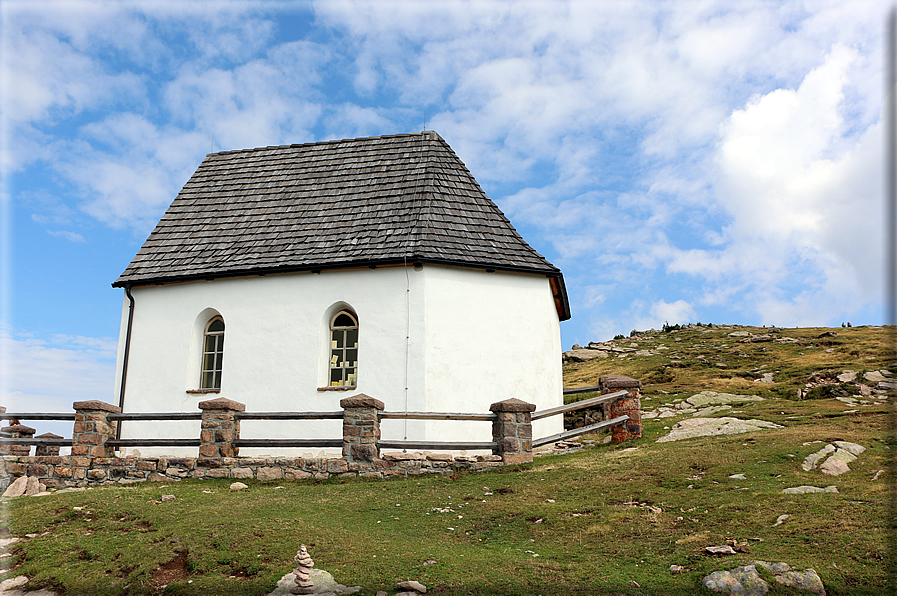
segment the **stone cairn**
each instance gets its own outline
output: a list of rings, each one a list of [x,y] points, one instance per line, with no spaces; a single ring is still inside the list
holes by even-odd
[[[296,576],[294,581],[297,585],[289,590],[291,594],[314,594],[315,588],[310,576],[311,568],[315,565],[308,552],[306,547],[303,543],[294,559],[297,565],[293,572]]]

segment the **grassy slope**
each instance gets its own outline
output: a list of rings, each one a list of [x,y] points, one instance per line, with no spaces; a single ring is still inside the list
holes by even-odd
[[[397,581],[416,578],[437,594],[701,594],[700,578],[710,572],[760,559],[816,568],[831,594],[877,594],[884,582],[886,479],[870,480],[886,463],[884,406],[863,406],[853,415],[836,399],[797,401],[788,399],[815,369],[878,369],[884,366],[883,331],[877,328],[838,329],[838,337],[815,340],[825,329],[782,330],[781,335],[802,338],[802,344],[772,343],[746,344],[726,335],[734,330],[697,328],[635,340],[641,348],[664,344],[670,347],[660,356],[611,358],[565,367],[566,386],[589,386],[605,373],[624,374],[645,380],[645,409],[706,389],[762,395],[771,399],[741,408],[737,416],[762,418],[784,425],[780,430],[659,444],[654,441],[679,418],[645,421],[645,438],[618,446],[598,445],[574,454],[539,458],[534,464],[496,472],[392,481],[262,484],[253,482],[248,490],[230,493],[227,481],[119,486],[48,497],[16,499],[8,503],[5,527],[11,535],[50,532],[28,540],[15,551],[9,575],[28,574],[33,584],[64,589],[66,594],[161,594],[152,572],[185,551],[188,575],[166,587],[165,594],[266,594],[290,567],[299,542],[307,543],[318,566],[332,572],[341,583],[363,585],[365,594],[393,587]],[[847,475],[835,478],[800,470],[801,459],[821,446],[801,443],[838,438],[856,442],[868,447]],[[720,559],[703,556],[703,546],[721,544],[726,539],[748,540],[752,552]],[[837,484],[840,494],[782,495],[782,487]],[[778,382],[766,386],[733,373],[764,367]],[[670,575],[671,563],[688,567],[684,574]],[[771,527],[780,514],[792,515],[782,526]],[[154,503],[163,493],[176,495],[175,501]],[[774,585],[769,594],[792,593]],[[747,480],[728,479],[728,475],[745,473]]]

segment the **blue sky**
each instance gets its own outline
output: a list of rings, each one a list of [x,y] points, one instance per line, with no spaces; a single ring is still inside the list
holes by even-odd
[[[881,161],[882,34],[887,3],[879,1],[798,2],[502,1],[117,2],[2,0],[0,40],[2,211],[2,403],[16,408],[66,411],[76,399],[111,399],[123,291],[110,288],[206,152],[417,131],[426,126],[444,137],[521,234],[564,273],[574,318],[561,325],[564,347],[670,323],[703,322],[795,326],[883,323]]]

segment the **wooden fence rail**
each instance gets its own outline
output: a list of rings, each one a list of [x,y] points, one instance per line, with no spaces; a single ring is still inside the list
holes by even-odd
[[[4,412],[0,414],[0,420],[14,419],[19,420],[35,420],[74,421],[76,414],[74,413],[10,413]]]
[[[554,443],[582,435],[596,432],[619,425],[629,420],[629,415],[624,415],[613,419],[590,425],[538,439],[533,441],[533,448],[539,447],[548,444]]]
[[[586,393],[599,392],[602,390],[601,386],[591,386],[593,387],[575,388],[567,389],[563,390],[563,395],[568,395]]]
[[[497,446],[497,442],[463,442],[425,441],[403,440],[381,440],[377,442],[381,448],[402,449],[412,449],[435,450],[439,449],[458,450],[494,450]]]
[[[540,411],[534,412],[532,416],[533,421],[551,416],[570,412],[595,406],[600,404],[612,402],[628,394],[627,390],[620,390],[612,393],[565,405]]]
[[[0,445],[12,445],[35,446],[67,447],[71,447],[72,443],[72,439],[54,439],[34,438],[30,439],[22,438],[0,438]]]
[[[51,420],[75,422],[73,439],[66,439],[52,435],[33,437],[34,429],[19,424],[3,428],[0,434],[0,451],[20,455],[34,445],[46,454],[47,450],[71,446],[73,456],[108,457],[116,450],[126,447],[200,447],[200,459],[236,455],[240,448],[343,448],[343,456],[349,461],[378,458],[380,448],[436,450],[490,450],[508,464],[532,460],[532,448],[611,428],[614,442],[641,435],[639,400],[640,381],[616,375],[605,375],[599,386],[564,390],[565,395],[601,391],[602,395],[570,404],[536,411],[534,405],[514,399],[492,404],[490,413],[408,412],[385,411],[382,401],[363,395],[341,399],[342,411],[318,412],[245,412],[243,404],[222,398],[199,403],[202,412],[160,413],[142,412],[120,413],[116,407],[96,401],[75,403],[76,413],[20,413],[0,412],[0,420]],[[386,419],[464,421],[492,422],[492,441],[455,441],[393,440],[380,438],[380,421]],[[267,438],[247,439],[239,437],[239,422],[247,420],[332,420],[343,419],[343,436],[339,438]],[[114,426],[125,421],[194,421],[203,421],[200,438],[116,438]],[[596,406],[609,403],[610,419],[594,424],[533,440],[531,426],[533,421]]]

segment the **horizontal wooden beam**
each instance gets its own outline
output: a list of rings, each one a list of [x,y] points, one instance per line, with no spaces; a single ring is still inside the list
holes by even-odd
[[[157,420],[164,421],[189,420],[201,420],[202,412],[180,413],[163,413],[133,412],[131,413],[111,413],[107,415],[108,420],[137,421]]]
[[[615,392],[576,402],[569,404],[535,412],[532,415],[532,420],[536,420],[555,415],[590,407],[615,400],[626,395],[629,390],[620,390]]]
[[[67,413],[12,413],[6,412],[4,413],[0,413],[0,420],[8,420],[12,419],[21,420],[50,420],[73,421],[75,420],[75,412]]]
[[[31,439],[17,438],[0,438],[0,445],[12,445],[35,446],[47,446],[70,447],[72,443],[71,439],[39,439],[35,438]]]
[[[424,412],[415,411],[413,412],[380,412],[378,416],[382,419],[398,419],[421,420],[463,420],[486,421],[493,421],[497,419],[495,413],[456,413]]]
[[[200,447],[200,439],[174,439],[148,438],[146,439],[129,439],[107,440],[105,445],[115,448],[122,447],[161,446],[192,447]]]
[[[532,444],[533,448],[560,441],[570,438],[594,432],[615,426],[629,420],[629,416],[620,416],[613,419],[587,426],[560,433],[539,439],[533,440]]]
[[[497,443],[491,442],[457,442],[435,441],[419,441],[397,440],[382,440],[377,443],[380,448],[397,449],[415,449],[436,450],[440,449],[455,450],[473,450],[486,449],[491,450],[497,448]]]
[[[240,420],[292,420],[337,419],[343,419],[343,411],[336,412],[238,412],[234,415]]]
[[[594,386],[592,387],[577,388],[567,389],[563,390],[563,394],[566,395],[583,393],[596,392],[601,391],[601,386]]]
[[[263,448],[268,447],[341,447],[343,443],[342,439],[238,439],[232,443],[237,447],[259,447]]]

